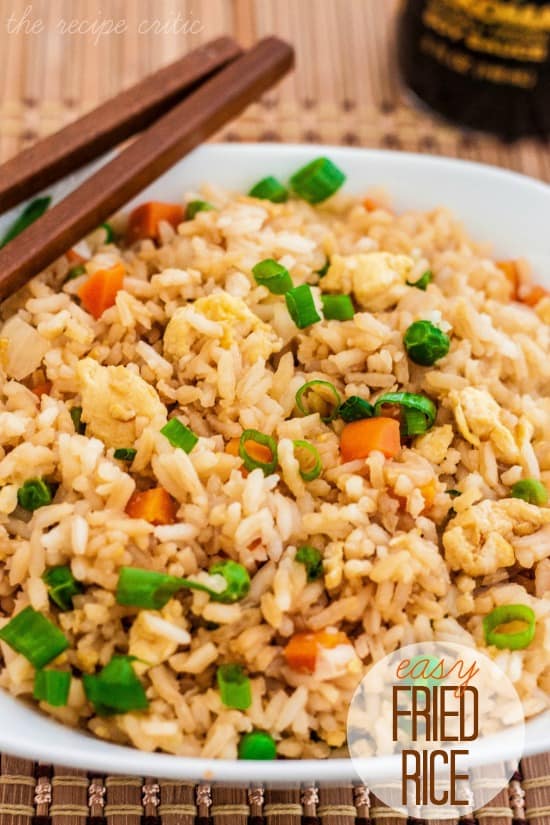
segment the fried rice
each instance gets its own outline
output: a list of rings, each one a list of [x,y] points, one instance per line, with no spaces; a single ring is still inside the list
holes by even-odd
[[[550,485],[550,299],[544,296],[532,307],[515,299],[530,282],[527,262],[516,262],[520,293],[486,246],[475,243],[448,210],[394,213],[383,193],[371,192],[367,201],[338,194],[318,207],[294,198],[281,205],[209,187],[185,199],[205,198],[215,207],[175,226],[161,221],[158,238],[124,244],[126,216],[113,218],[114,242],[99,229],[77,248],[84,270],[67,280],[76,252],[63,257],[4,305],[1,339],[0,468],[0,626],[30,605],[63,632],[69,645],[49,666],[72,673],[67,704],[58,708],[40,701],[43,712],[109,740],[186,756],[235,758],[242,735],[257,728],[272,734],[280,757],[307,758],[346,754],[346,712],[355,687],[371,664],[402,645],[429,640],[454,641],[486,651],[512,679],[530,717],[550,706],[550,508],[511,497],[511,486],[528,477]],[[323,421],[319,412],[301,415],[294,396],[305,381],[328,380],[344,400],[355,395],[373,404],[382,394],[398,391],[426,395],[437,405],[437,421],[422,435],[402,439],[400,452],[391,459],[378,450],[344,463],[339,449],[343,420]],[[250,592],[241,600],[224,604],[200,590],[181,589],[158,611],[120,605],[115,594],[122,566],[200,579],[215,561],[238,561],[251,575]],[[251,268],[264,259],[275,259],[289,271],[294,285],[309,284],[317,307],[321,292],[351,293],[356,311],[350,320],[321,320],[300,331],[290,317],[284,298],[255,283]],[[146,693],[148,709],[108,715],[90,703],[82,679],[101,670],[116,654],[136,656],[133,667]],[[536,614],[535,638],[524,650],[498,649],[487,644],[482,621],[496,606],[527,604]],[[305,632],[338,632],[347,655],[325,656],[323,667],[295,668],[284,653],[292,637]],[[430,367],[413,364],[403,345],[404,332],[417,320],[427,320],[450,336],[450,352]],[[114,303],[95,319],[77,297],[87,278],[121,263],[124,281]],[[23,700],[33,700],[35,667],[3,640],[0,686]],[[249,428],[275,438],[279,464],[273,472],[244,468],[239,450],[229,448]],[[238,663],[249,679],[251,698],[247,710],[226,706],[221,697],[216,671],[222,663]],[[164,523],[130,515],[136,492],[160,487],[168,494],[175,515]],[[64,611],[50,600],[44,573],[67,565],[80,587]],[[52,486],[52,501],[29,512],[17,496],[26,481],[40,477]],[[292,442],[305,439],[318,450],[323,472],[305,482]],[[159,431],[175,417],[199,438],[190,453],[173,444]],[[295,553],[306,544],[322,555],[321,575],[311,580]],[[363,286],[353,276],[374,253],[387,253],[383,267]],[[114,459],[114,449],[133,448],[130,462]],[[424,291],[413,285],[429,269],[434,276]],[[82,408],[80,422],[70,412]]]

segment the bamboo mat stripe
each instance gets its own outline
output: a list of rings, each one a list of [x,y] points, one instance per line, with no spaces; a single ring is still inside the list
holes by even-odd
[[[213,785],[158,780],[151,777],[99,776],[65,768],[54,768],[3,755],[1,759],[0,794],[0,822],[4,825],[377,825],[401,825],[408,820],[387,807],[362,785],[343,784],[338,787],[310,786],[278,787]],[[546,825],[550,820],[550,754],[523,759],[520,772],[509,782],[509,787],[473,816],[455,820],[430,820],[436,824],[446,822],[452,825],[525,825]],[[409,825],[421,825],[421,820],[409,821]]]
[[[21,21],[31,0],[0,0],[0,161],[94,107],[105,98],[216,35],[231,32],[245,47],[264,34],[276,33],[293,41],[297,52],[297,70],[216,136],[216,140],[314,142],[396,149],[460,157],[514,169],[550,182],[550,144],[528,140],[506,145],[492,137],[463,131],[414,106],[400,82],[396,66],[395,17],[400,0],[155,0],[133,0],[132,4],[113,0],[100,5],[96,0],[33,0],[31,21],[42,21],[43,34],[7,33],[7,20]],[[147,777],[104,776],[28,762],[3,754],[0,759],[0,825],[378,825],[402,825],[406,820],[384,806],[363,785],[331,787],[243,787],[196,785]],[[474,819],[462,818],[460,825],[550,825],[550,754],[523,759],[520,774]],[[61,20],[100,20],[106,17],[125,20],[126,30],[123,36],[65,35],[55,29]],[[138,32],[144,21],[174,21],[178,12],[186,19],[198,20],[202,29],[195,34]],[[431,820],[436,825],[459,825],[454,820]]]

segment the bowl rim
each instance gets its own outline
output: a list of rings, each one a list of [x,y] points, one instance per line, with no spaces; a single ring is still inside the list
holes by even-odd
[[[355,156],[362,156],[366,155],[383,158],[387,161],[399,163],[403,161],[427,163],[432,166],[451,166],[458,169],[470,168],[479,172],[509,179],[514,179],[518,182],[524,183],[528,182],[530,186],[540,187],[546,194],[550,194],[550,184],[526,173],[492,164],[466,158],[400,150],[332,144],[265,141],[267,142],[241,141],[237,142],[221,141],[202,144],[186,157],[198,152],[207,152],[221,148],[225,152],[238,153],[244,149],[250,149],[287,154],[298,153],[319,155],[336,154]]]
[[[69,732],[77,737],[81,746],[73,750],[64,743],[56,740],[54,732],[67,729],[66,725],[12,696],[0,689],[0,721],[4,711],[13,708],[17,714],[23,711],[30,721],[36,720],[47,739],[21,738],[14,733],[6,735],[3,724],[0,728],[0,751],[17,757],[107,774],[150,776],[160,779],[191,780],[198,782],[228,782],[245,787],[258,782],[283,785],[295,782],[327,785],[345,781],[362,783],[350,758],[304,759],[289,759],[269,761],[186,757],[165,753],[144,751],[99,739],[88,732],[69,728]],[[544,752],[549,746],[548,736],[544,737],[544,730],[550,731],[550,712],[545,711],[526,723],[526,737],[522,758]],[[400,755],[372,757],[367,759],[369,784],[399,775]],[[487,737],[477,749],[475,759],[466,762],[473,767],[506,761],[506,756],[499,748],[498,738]],[[83,742],[93,743],[92,755],[82,746]],[[514,728],[506,734],[513,735]]]
[[[2,690],[0,697],[0,749],[15,756],[114,774],[121,773],[180,780],[221,781],[249,785],[251,781],[283,784],[293,782],[327,783],[358,780],[350,758],[278,760],[273,762],[208,759],[200,757],[184,757],[163,753],[152,753],[100,740],[83,731],[75,731],[81,746],[72,748],[55,737],[55,732],[66,726],[50,717],[45,720],[52,728],[52,736],[46,741],[31,736],[22,739],[1,724],[3,715],[9,713],[10,706],[21,710],[22,702]],[[180,166],[195,158],[219,155],[244,156],[243,171],[246,172],[246,151],[252,151],[285,159],[297,155],[301,158],[329,155],[333,158],[367,158],[394,167],[420,165],[432,170],[459,174],[466,171],[483,179],[484,185],[499,181],[536,192],[550,202],[550,184],[519,172],[467,159],[391,150],[321,144],[241,142],[237,143],[219,142],[201,145],[162,176],[160,180],[176,174]],[[539,753],[550,747],[550,737],[543,732],[550,729],[550,712],[544,712],[529,722],[524,756]],[[372,758],[372,781],[385,778],[395,767],[397,756]],[[110,157],[111,154],[70,176],[65,182],[65,191],[77,185]],[[45,715],[30,707],[24,707],[32,726],[32,718],[40,717],[43,722]],[[17,207],[0,217],[0,226],[21,208]],[[484,762],[495,761],[494,750],[488,749]],[[84,741],[95,743],[96,747],[88,751]],[[139,200],[141,195],[128,203]]]

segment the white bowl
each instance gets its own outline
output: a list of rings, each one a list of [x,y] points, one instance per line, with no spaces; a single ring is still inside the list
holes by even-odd
[[[361,193],[371,186],[384,186],[390,191],[397,209],[413,208],[428,209],[443,203],[455,212],[477,240],[491,242],[498,257],[525,256],[533,263],[538,282],[550,285],[550,247],[549,243],[550,187],[527,177],[495,168],[458,160],[402,153],[310,145],[248,144],[214,144],[200,147],[136,198],[136,202],[151,198],[177,200],[187,189],[196,189],[205,180],[244,192],[264,175],[273,174],[283,179],[309,160],[320,155],[328,155],[347,175],[346,191]],[[213,780],[248,783],[253,780],[285,783],[304,782],[334,782],[357,779],[350,760],[342,759],[257,762],[187,758],[144,752],[103,742],[84,733],[67,728],[0,691],[0,750],[26,758],[96,771],[189,780]],[[529,722],[526,728],[526,755],[550,750],[550,713]],[[368,772],[372,782],[382,780],[395,773],[397,756],[372,759]],[[484,761],[500,761],[507,758],[503,737],[496,736],[487,746]],[[90,171],[86,170],[49,189],[58,199],[80,182]],[[0,233],[17,211],[0,216]]]

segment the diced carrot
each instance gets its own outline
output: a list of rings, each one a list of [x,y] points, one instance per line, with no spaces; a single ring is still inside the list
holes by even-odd
[[[284,649],[283,654],[289,666],[294,670],[304,672],[313,673],[315,669],[317,657],[319,650],[319,645],[314,633],[299,633],[294,635]]]
[[[383,203],[380,202],[373,198],[369,197],[365,197],[362,202],[364,207],[368,212],[372,212],[381,209],[391,214],[394,214],[392,209],[391,209]]]
[[[380,208],[378,202],[372,198],[366,197],[363,201],[363,205],[365,209],[369,212],[375,211]]]
[[[531,307],[535,306],[545,297],[550,294],[546,289],[539,285],[535,285],[525,294],[520,297],[521,302],[526,304]]]
[[[502,271],[511,285],[512,289],[511,299],[517,300],[519,281],[519,274],[516,262],[513,260],[505,260],[496,262],[497,267]]]
[[[232,438],[226,445],[225,452],[235,457],[239,457],[240,438]],[[243,465],[241,466],[240,471],[243,477],[248,477],[248,472]]]
[[[80,264],[87,260],[72,248],[66,252],[66,257],[69,262],[73,264]]]
[[[240,438],[233,438],[225,445],[225,452],[231,455],[235,456],[239,456],[239,452]]]
[[[426,484],[421,486],[419,491],[421,492],[425,502],[424,510],[430,509],[433,505],[435,499],[436,491],[436,486],[435,481],[432,480]]]
[[[249,456],[256,461],[263,463],[270,463],[273,459],[273,455],[269,447],[269,446],[261,444],[255,441],[245,441],[245,447],[246,451]]]
[[[425,504],[421,512],[424,512],[430,509],[433,505],[435,499],[436,489],[436,485],[433,480],[419,487],[419,489],[424,499]],[[392,493],[392,497],[398,501],[401,509],[405,510],[408,501],[408,497]]]
[[[273,457],[271,451],[267,445],[263,445],[253,441],[247,441],[245,444],[246,450],[249,456],[255,460],[264,463],[269,463]],[[240,438],[232,438],[227,444],[224,451],[234,456],[240,456]]]
[[[271,451],[268,446],[260,444],[254,441],[247,441],[245,444],[248,455],[255,460],[263,463],[267,463],[271,462],[273,457]],[[240,456],[239,447],[240,449],[240,438],[233,438],[226,444],[225,451],[229,454],[238,457]],[[248,476],[248,470],[243,466],[240,471],[244,477]]]
[[[176,513],[179,506],[164,488],[159,486],[142,492],[135,492],[131,497],[126,507],[126,512],[130,517],[143,519],[155,525],[173,524],[176,520]]]
[[[381,452],[388,458],[392,458],[399,454],[401,448],[400,437],[400,422],[392,418],[379,416],[349,423],[343,428],[340,439],[341,454],[344,462],[367,457],[370,452],[377,450]]]
[[[314,632],[303,632],[294,634],[284,649],[283,654],[290,668],[297,671],[311,673],[315,671],[317,659],[321,648],[330,649],[343,644],[349,644],[349,640],[345,633],[341,632],[331,633],[323,630]]]
[[[521,284],[519,276],[519,271],[516,262],[511,259],[506,261],[498,261],[497,265],[506,276],[512,286],[512,298],[521,302],[529,306],[534,307],[543,298],[550,294],[545,288],[539,285],[532,286],[527,284]]]
[[[134,209],[129,218],[128,226],[126,234],[126,240],[130,244],[142,239],[149,238],[158,239],[159,223],[161,220],[169,223],[175,228],[183,221],[185,212],[183,205],[152,201],[141,205]]]
[[[534,287],[527,284],[521,284],[519,277],[519,271],[516,261],[497,261],[498,268],[502,270],[512,285],[512,298],[516,301],[521,301],[521,303],[531,307],[535,306],[545,297],[550,294],[547,289],[537,284]]]
[[[51,381],[45,381],[38,384],[32,388],[32,392],[39,398],[43,395],[51,392],[52,385]]]
[[[97,319],[101,317],[104,311],[115,304],[117,292],[122,289],[125,275],[125,267],[120,263],[116,263],[112,268],[97,271],[91,275],[79,289],[78,294],[84,308]]]

